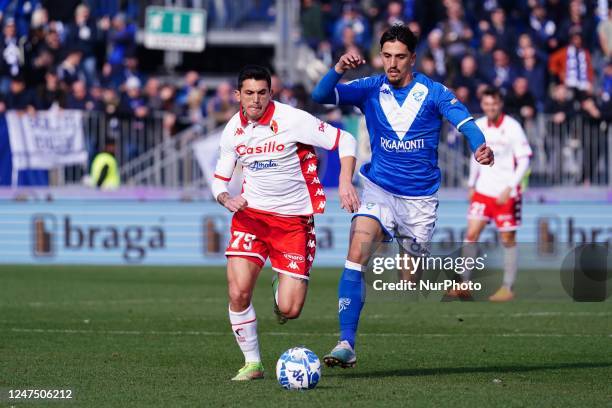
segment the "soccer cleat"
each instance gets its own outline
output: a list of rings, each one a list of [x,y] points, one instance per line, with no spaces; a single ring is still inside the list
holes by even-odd
[[[353,368],[356,364],[356,355],[353,349],[346,339],[339,342],[330,353],[323,358],[324,362],[328,367],[332,367],[339,366],[343,368]]]
[[[492,302],[505,302],[510,301],[514,299],[514,294],[511,289],[505,286],[502,286],[501,288],[496,291],[497,292],[488,298]]]
[[[276,294],[278,290],[279,283],[279,279],[278,274],[275,274],[272,281],[273,297],[273,306],[274,304],[273,311],[277,318],[277,322],[282,325],[283,324],[285,324],[288,320],[281,312],[276,301]]]
[[[259,379],[264,379],[264,368],[262,362],[251,362],[245,364],[238,372],[236,376],[232,378],[232,381],[247,381]]]
[[[451,300],[458,299],[464,301],[472,301],[473,299],[472,295],[470,291],[466,289],[449,289],[444,296],[444,300]]]

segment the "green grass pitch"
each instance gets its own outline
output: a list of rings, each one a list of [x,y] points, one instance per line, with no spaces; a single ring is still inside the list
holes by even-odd
[[[0,277],[0,406],[146,407],[243,406],[349,406],[353,407],[394,406],[578,406],[612,406],[612,303],[576,303],[546,299],[497,304],[481,302],[388,302],[377,300],[365,305],[357,344],[358,362],[356,369],[324,369],[318,388],[305,392],[285,391],[277,384],[274,372],[276,360],[285,349],[305,344],[321,357],[337,342],[336,291],[339,270],[315,268],[303,316],[283,326],[277,326],[272,310],[269,269],[261,273],[254,300],[259,322],[260,340],[267,379],[249,383],[233,383],[228,381],[242,364],[242,356],[230,330],[227,314],[226,286],[223,268],[84,267],[74,266],[1,266]],[[8,402],[8,389],[68,389],[74,390],[73,402]]]

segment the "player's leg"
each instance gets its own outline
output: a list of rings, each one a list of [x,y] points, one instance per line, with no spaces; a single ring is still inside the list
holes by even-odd
[[[469,218],[468,220],[466,233],[464,239],[465,246],[462,249],[462,256],[468,258],[476,258],[478,250],[476,243],[477,243],[481,234],[489,221],[485,219],[475,218]],[[467,268],[461,277],[463,282],[470,282],[472,269]]]
[[[232,380],[247,380],[263,378],[263,367],[261,363],[257,332],[257,318],[251,301],[253,290],[261,269],[261,263],[245,257],[228,256],[227,272],[229,303],[229,316],[232,329],[237,342],[245,358],[245,365]]]
[[[377,219],[365,216],[355,216],[351,226],[351,234],[348,255],[338,288],[338,312],[340,328],[340,337],[337,345],[329,354],[324,357],[324,362],[329,366],[353,367],[357,359],[354,352],[355,339],[361,312],[365,301],[365,288],[364,269],[371,255],[378,245],[385,237],[380,221]]]
[[[488,299],[492,301],[499,302],[509,301],[514,298],[513,287],[517,274],[517,257],[516,234],[516,230],[512,230],[508,231],[500,231],[500,238],[503,244],[504,260],[504,264],[503,283],[499,290]]]
[[[276,301],[280,313],[287,319],[294,319],[298,318],[302,310],[306,297],[308,286],[308,280],[306,279],[279,273],[278,278],[279,282],[278,287]]]
[[[270,228],[266,240],[270,253],[272,268],[276,273],[273,280],[274,311],[280,324],[284,324],[287,320],[299,317],[303,307],[307,293],[309,274],[316,251],[316,238],[313,217],[287,217],[281,220],[275,219],[268,220]]]

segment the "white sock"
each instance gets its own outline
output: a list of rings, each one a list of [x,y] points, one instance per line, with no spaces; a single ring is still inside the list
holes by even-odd
[[[517,271],[517,249],[516,245],[511,247],[504,247],[504,272],[503,285],[509,289],[511,289],[516,279]]]
[[[477,243],[472,241],[464,240],[464,245],[462,249],[462,257],[467,258],[475,259],[478,253],[477,247]],[[469,282],[471,278],[472,268],[466,267],[461,277],[462,282]]]
[[[251,303],[248,308],[241,312],[233,312],[229,307],[229,316],[233,332],[237,342],[245,357],[245,362],[261,362],[257,332],[257,321],[255,311]]]

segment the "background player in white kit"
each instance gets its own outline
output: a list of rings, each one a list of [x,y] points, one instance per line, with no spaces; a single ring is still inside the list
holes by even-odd
[[[485,136],[486,143],[495,153],[495,166],[480,166],[475,160],[471,160],[470,174],[468,183],[470,202],[468,213],[468,225],[465,242],[477,242],[484,227],[491,221],[495,223],[504,247],[504,274],[502,287],[488,299],[492,301],[509,301],[515,297],[512,289],[517,273],[517,260],[516,231],[521,221],[521,182],[528,169],[532,152],[523,129],[515,119],[503,113],[503,103],[499,89],[487,88],[482,95],[481,104],[485,116],[475,121]],[[470,281],[469,271],[463,277],[463,281]],[[466,293],[452,293],[449,295],[464,297]]]
[[[325,196],[317,174],[317,160],[313,146],[317,146],[330,150],[338,148],[341,164],[339,191],[342,207],[351,212],[359,209],[359,201],[352,180],[355,164],[356,143],[352,135],[323,122],[306,112],[271,100],[271,77],[267,69],[259,66],[247,66],[239,73],[236,96],[241,108],[230,120],[222,133],[219,158],[212,187],[214,196],[220,204],[235,213],[232,220],[230,241],[225,253],[228,259],[227,272],[229,299],[229,314],[232,330],[245,358],[245,365],[232,380],[249,380],[263,378],[264,372],[259,350],[256,314],[251,302],[254,286],[266,259],[270,257],[272,267],[278,274],[274,281],[275,311],[281,323],[299,316],[305,300],[310,268],[314,259],[316,244],[313,213],[322,213],[325,207]],[[243,167],[243,192],[232,198],[226,189],[238,160]]]

